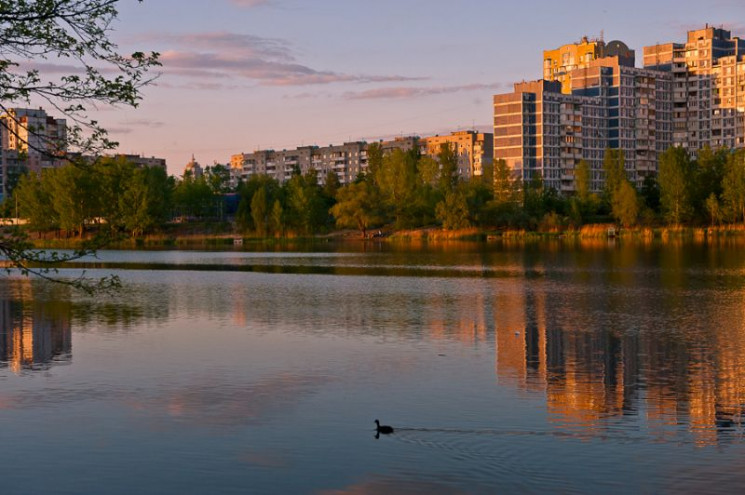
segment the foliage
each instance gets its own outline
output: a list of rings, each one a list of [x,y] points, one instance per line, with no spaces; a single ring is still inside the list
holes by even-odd
[[[656,175],[647,175],[644,179],[640,193],[645,206],[654,212],[659,212],[661,203],[660,200],[660,193],[659,184]]]
[[[604,157],[603,167],[605,179],[604,190],[604,194],[607,204],[612,206],[614,194],[617,194],[623,182],[628,180],[625,168],[625,156],[623,150],[611,149],[606,149]]]
[[[322,189],[318,183],[317,172],[312,169],[303,175],[296,174],[286,183],[287,212],[289,223],[296,231],[306,235],[316,234],[325,225],[327,218],[326,200],[323,195]]]
[[[228,166],[216,163],[212,166],[206,167],[204,174],[206,178],[206,181],[212,191],[216,195],[220,195],[232,192],[230,185],[230,170]]]
[[[136,106],[141,99],[141,87],[151,81],[147,72],[158,64],[158,54],[137,52],[124,56],[108,37],[118,13],[116,0],[7,0],[0,3],[0,100],[5,111],[7,104],[30,104],[33,98],[42,98],[72,121],[67,148],[75,147],[77,151],[91,153],[112,147],[116,144],[106,139],[106,132],[98,123],[87,116],[86,104],[104,104]],[[51,69],[46,72],[39,68],[23,68],[27,61],[41,61],[50,60]],[[56,77],[58,66],[71,66],[70,73]],[[91,131],[89,136],[84,136],[83,129]]]
[[[341,228],[354,228],[359,229],[363,238],[367,236],[367,229],[383,224],[384,216],[380,208],[380,201],[375,187],[367,182],[360,182],[345,186],[338,191],[337,202],[331,211],[336,220],[336,225]]]
[[[176,186],[173,193],[174,212],[177,216],[191,218],[214,218],[219,216],[219,198],[213,190],[204,175],[195,178],[190,175],[186,175]]]
[[[40,177],[32,173],[21,178],[15,193],[21,217],[28,219],[32,229],[42,231],[57,229],[76,233],[81,237],[89,226],[95,225],[112,234],[124,229],[135,235],[140,235],[159,226],[166,221],[170,208],[172,184],[162,168],[138,168],[122,159],[103,158],[87,170],[71,165],[46,171]]]
[[[467,200],[463,190],[458,188],[446,193],[444,200],[437,204],[436,211],[437,219],[441,222],[444,229],[451,230],[460,229],[470,227],[469,214],[469,210]]]
[[[625,227],[631,227],[636,225],[640,212],[639,199],[637,192],[633,185],[628,181],[623,181],[614,195],[613,208],[612,212],[614,217]]]
[[[38,151],[57,158],[65,157],[75,161],[69,150],[92,155],[117,145],[108,139],[105,129],[88,116],[87,106],[112,105],[138,106],[142,87],[153,79],[147,73],[158,64],[158,54],[138,52],[128,55],[121,54],[109,36],[118,13],[118,0],[3,0],[0,4],[0,109],[6,111],[13,106],[29,106],[41,98],[67,119],[66,142],[48,142]],[[32,251],[20,233],[5,233],[0,239],[0,252],[24,273],[35,273],[44,277],[48,272],[32,269],[29,263],[40,263],[46,254]],[[43,194],[64,193],[65,198],[45,197],[47,209],[51,203],[66,210],[59,218],[60,225],[82,231],[84,218],[94,206],[91,199],[71,199],[72,192],[56,186]],[[57,179],[82,192],[90,186],[91,180],[71,171],[66,171]],[[115,281],[110,279],[92,283],[83,279],[71,282],[76,287],[85,289]],[[42,200],[43,180],[39,187],[29,185],[25,194]],[[74,259],[79,253],[59,257],[52,262]],[[59,67],[69,67],[68,72],[60,74]],[[30,215],[37,219],[39,211]]]
[[[705,209],[709,215],[710,221],[712,226],[716,225],[720,223],[722,219],[722,209],[719,200],[714,192],[712,192],[707,199],[705,203]]]
[[[693,211],[692,192],[692,183],[695,169],[685,149],[681,147],[675,147],[667,150],[660,156],[659,167],[660,201],[662,209],[666,219],[673,224],[679,224],[683,221],[689,219]]]
[[[723,190],[722,197],[726,208],[732,221],[736,222],[742,219],[745,223],[745,150],[739,150],[730,156],[727,162],[726,171],[723,180]]]
[[[267,190],[267,197],[276,198],[279,196],[280,183],[277,180],[265,175],[252,175],[249,180],[241,184],[238,190],[240,200],[236,217],[236,221],[239,228],[244,231],[249,231],[255,228],[251,207],[253,197],[258,190],[264,188]]]
[[[576,198],[584,205],[590,201],[591,189],[591,171],[590,166],[587,161],[581,159],[574,171]]]
[[[495,203],[500,205],[504,204],[517,202],[520,189],[519,181],[515,176],[512,170],[508,167],[506,162],[500,159],[496,161],[493,170],[493,196]]]
[[[440,167],[439,182],[439,190],[444,194],[452,192],[458,182],[458,166],[459,158],[454,145],[450,143],[442,143],[437,157],[437,161]]]
[[[27,219],[31,228],[35,230],[42,231],[50,230],[59,227],[59,219],[55,209],[50,207],[52,200],[51,176],[47,176],[47,180],[43,180],[34,173],[30,173],[21,177],[13,197],[19,206],[18,213],[21,218]]]

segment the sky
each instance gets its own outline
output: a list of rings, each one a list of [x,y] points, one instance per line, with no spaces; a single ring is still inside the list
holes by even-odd
[[[180,175],[193,155],[200,164],[229,163],[231,155],[263,149],[288,149],[311,144],[323,146],[357,140],[369,141],[401,135],[432,135],[473,128],[489,130],[492,119],[492,94],[511,92],[513,82],[541,78],[543,50],[578,41],[584,36],[621,40],[637,51],[637,65],[641,64],[642,47],[656,43],[685,41],[687,31],[709,24],[733,30],[733,35],[745,36],[745,2],[741,0],[627,0],[623,3],[564,0],[524,0],[516,3],[493,0],[192,0],[120,0],[120,14],[110,35],[122,52],[158,51],[163,63],[154,82],[143,90],[143,100],[137,108],[100,109],[96,116],[120,145],[119,152],[166,158],[170,175]]]

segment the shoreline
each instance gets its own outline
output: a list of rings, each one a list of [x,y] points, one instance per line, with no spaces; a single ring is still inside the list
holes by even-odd
[[[135,238],[127,238],[108,243],[104,249],[150,249],[231,248],[238,249],[254,246],[263,246],[277,248],[288,247],[294,244],[305,245],[327,243],[343,243],[363,245],[378,243],[441,242],[467,242],[488,244],[502,241],[559,241],[604,240],[677,242],[684,241],[703,242],[709,240],[737,238],[745,238],[745,225],[730,225],[723,227],[687,227],[619,228],[612,224],[593,224],[576,229],[542,231],[470,229],[450,230],[435,227],[407,230],[386,230],[381,236],[362,238],[359,231],[346,230],[311,236],[262,237],[235,233],[200,233],[192,231],[149,234]],[[92,237],[81,238],[35,238],[28,239],[35,249],[76,249]]]

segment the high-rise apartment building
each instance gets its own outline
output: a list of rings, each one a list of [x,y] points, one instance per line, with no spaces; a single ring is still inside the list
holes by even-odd
[[[561,82],[541,80],[515,84],[514,93],[494,95],[494,160],[502,160],[525,181],[530,180],[536,173],[540,173],[546,186],[567,194],[574,191],[574,171],[581,160],[586,160],[592,171],[594,188],[598,189],[601,179],[603,151],[607,145],[607,111],[601,98],[565,94],[561,92]]]
[[[672,77],[667,73],[634,67],[634,51],[619,41],[605,42],[585,39],[581,43],[568,45],[544,53],[544,81],[516,84],[513,93],[494,96],[494,160],[503,159],[525,181],[540,173],[546,185],[568,195],[575,190],[574,172],[581,159],[586,161],[591,168],[591,189],[601,191],[604,182],[603,159],[607,148],[624,150],[627,176],[639,187],[646,176],[656,173],[658,156],[672,144]]]
[[[4,132],[2,136],[2,148],[26,153],[27,168],[32,171],[39,172],[44,168],[49,168],[62,165],[63,161],[62,155],[66,149],[66,121],[62,119],[56,119],[50,116],[42,109],[20,109],[12,108],[0,116]]]
[[[62,166],[65,162],[64,157],[66,146],[67,127],[65,119],[56,119],[50,116],[42,109],[29,109],[11,108],[0,116],[0,145],[2,152],[0,159],[0,178],[1,183],[0,191],[4,197],[8,193],[11,185],[11,178],[18,175],[24,169],[38,173],[44,169]]]
[[[745,41],[731,35],[730,31],[707,26],[703,29],[688,31],[686,43],[667,43],[644,47],[644,67],[672,74],[673,89],[673,144],[684,147],[692,154],[706,146],[716,149],[720,147],[741,148],[745,146]]]
[[[562,83],[561,92],[570,95],[572,91],[571,82],[571,72],[577,69],[589,67],[592,61],[609,57],[616,57],[620,65],[634,66],[635,52],[627,47],[622,41],[612,41],[606,44],[602,39],[590,39],[584,36],[579,43],[567,44],[553,50],[545,50],[543,56],[543,79],[550,81],[558,81]]]
[[[640,188],[645,177],[656,174],[659,156],[672,145],[672,79],[669,74],[653,70],[636,68],[628,65],[620,57],[612,56],[593,61],[586,67],[572,71],[571,76],[571,84],[572,94],[585,96],[600,97],[607,111],[607,119],[601,132],[607,132],[607,147],[624,151],[626,172],[629,179]]]

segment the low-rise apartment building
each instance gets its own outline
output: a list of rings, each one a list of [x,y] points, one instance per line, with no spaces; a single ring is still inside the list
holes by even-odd
[[[443,145],[450,145],[458,157],[458,172],[460,177],[469,178],[483,175],[484,166],[492,164],[493,155],[493,133],[482,133],[467,130],[454,132],[449,135],[441,136],[435,136],[420,138],[419,145],[422,153],[436,158]]]
[[[323,147],[311,146],[300,147],[293,150],[260,150],[250,153],[242,153],[231,156],[230,164],[231,174],[231,185],[236,186],[239,180],[246,181],[253,175],[267,175],[281,182],[288,181],[296,170],[303,174],[312,169],[318,173],[319,183],[324,184],[328,173],[334,173],[342,185],[351,183],[362,173],[366,171],[368,166],[368,142],[357,141]],[[447,136],[436,136],[421,138],[417,136],[404,136],[378,142],[384,154],[389,153],[396,149],[407,151],[418,149],[423,153],[436,157],[440,150],[440,144],[451,144],[459,157],[459,174],[465,178],[482,175],[484,166],[491,163],[493,151],[493,139],[491,133],[477,133],[473,131],[459,131]]]

